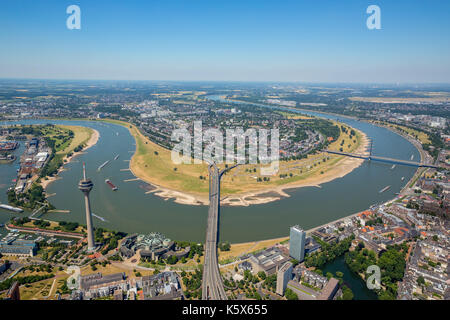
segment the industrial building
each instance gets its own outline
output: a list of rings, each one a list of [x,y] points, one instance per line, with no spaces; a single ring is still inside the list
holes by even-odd
[[[276,247],[273,247],[255,254],[251,256],[248,261],[252,264],[252,269],[254,273],[262,271],[269,275],[276,273],[281,266],[286,262],[290,260],[289,257],[285,256],[280,249]]]
[[[117,282],[124,280],[126,276],[125,273],[118,273],[106,275],[102,275],[102,273],[98,272],[96,273],[80,277],[80,283],[79,285],[81,290],[88,290],[92,287],[101,286],[105,284]]]
[[[4,241],[0,241],[0,253],[4,255],[25,256],[35,256],[37,249],[37,244],[33,241],[25,240],[9,239]]]

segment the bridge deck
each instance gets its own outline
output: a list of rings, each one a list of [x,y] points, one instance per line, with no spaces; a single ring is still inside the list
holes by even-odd
[[[208,214],[207,230],[206,234],[205,251],[203,275],[202,288],[202,300],[225,300],[227,299],[219,269],[217,257],[218,224],[220,205],[220,178],[221,174],[215,164],[209,166],[210,182],[209,192],[210,204]]]
[[[363,159],[366,160],[370,160],[388,163],[404,165],[411,166],[420,167],[437,168],[439,167],[431,164],[430,164],[414,162],[414,161],[396,159],[392,158],[369,155],[366,155],[350,153],[336,151],[328,150],[323,150],[323,152],[340,155],[346,156]]]

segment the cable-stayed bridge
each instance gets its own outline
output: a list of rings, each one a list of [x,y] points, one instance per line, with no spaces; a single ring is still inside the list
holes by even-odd
[[[370,147],[369,155],[360,154],[343,152],[330,150],[321,150],[327,153],[340,155],[363,159],[365,160],[382,162],[386,163],[403,165],[416,167],[435,168],[439,168],[439,166],[432,164],[407,160],[396,159],[387,157],[375,156],[372,153],[372,144],[371,142]]]

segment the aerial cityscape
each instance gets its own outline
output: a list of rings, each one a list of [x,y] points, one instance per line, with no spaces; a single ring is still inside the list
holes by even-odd
[[[341,59],[341,47],[331,51],[318,44],[316,50],[325,63],[319,66],[313,54],[302,56],[295,43],[289,46],[284,35],[280,37],[280,45],[290,49],[282,66],[269,59],[284,59],[275,47],[248,61],[250,53],[233,51],[241,43],[244,50],[260,46],[261,36],[277,47],[274,36],[260,21],[261,35],[242,20],[242,12],[236,13],[236,25],[225,32],[221,24],[228,12],[252,10],[250,5],[233,1],[222,8],[207,7],[207,3],[193,5],[202,12],[198,13],[184,2],[140,4],[160,14],[155,21],[142,23],[156,51],[144,56],[150,45],[144,41],[139,51],[133,43],[143,31],[128,38],[125,34],[139,28],[134,20],[143,17],[138,5],[113,2],[108,12],[113,18],[123,13],[124,30],[114,25],[106,32],[99,2],[79,1],[75,4],[50,1],[43,6],[49,9],[29,32],[17,24],[17,42],[33,42],[39,50],[32,50],[29,44],[13,43],[1,53],[0,84],[0,300],[114,300],[243,301],[254,304],[252,311],[265,315],[274,301],[309,301],[370,300],[450,300],[450,128],[450,38],[441,39],[440,47],[423,49],[423,59],[429,59],[429,69],[415,63],[415,53],[401,63],[395,53],[408,54],[385,46],[397,24],[404,16],[392,17],[401,5],[380,1],[374,8],[363,1],[350,1],[347,9],[338,12],[344,17],[363,16],[354,38],[364,44],[355,44],[352,64]],[[11,0],[2,5],[8,14],[0,25],[26,21],[33,10],[42,11],[30,0],[26,10]],[[364,37],[372,37],[386,52],[383,59],[374,58],[376,67],[365,69]],[[449,4],[432,5],[412,0],[411,15],[427,10],[427,22],[448,12]],[[182,314],[215,316],[212,305],[188,304]],[[182,11],[193,16],[209,13],[213,16],[192,23],[171,38],[171,33],[185,22]],[[294,24],[277,17],[275,31],[285,30]],[[288,1],[273,11],[275,15],[298,7]],[[272,1],[262,1],[256,11],[264,18]],[[204,31],[203,38],[211,40],[209,48],[196,33],[209,22],[212,30]],[[169,27],[164,18],[168,9],[173,10],[176,27]],[[290,57],[298,53],[306,65],[297,65]],[[75,46],[93,46],[92,57]],[[304,10],[317,15],[316,5],[304,4]],[[255,37],[252,44],[240,42],[250,33]],[[435,31],[438,25],[430,22],[424,33]],[[157,22],[162,23],[163,35],[155,35]],[[346,45],[352,37],[334,34]],[[378,10],[383,12],[382,28],[378,28]],[[341,32],[357,24],[346,20]],[[384,58],[387,66],[397,65],[390,70],[378,65]],[[317,43],[305,38],[305,49]],[[213,33],[223,36],[223,48]],[[229,37],[242,27],[244,34]],[[364,69],[375,77],[365,78]],[[185,41],[190,31],[192,43]],[[322,36],[332,42],[333,35]],[[443,24],[450,30],[448,18]]]

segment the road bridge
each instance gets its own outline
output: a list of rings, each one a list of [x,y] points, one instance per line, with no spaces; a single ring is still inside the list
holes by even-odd
[[[217,252],[217,246],[219,226],[220,200],[220,179],[225,172],[237,166],[235,165],[220,171],[214,162],[208,166],[209,176],[209,198],[210,202],[208,214],[204,262],[202,285],[202,300],[227,300],[227,297],[219,270]]]
[[[365,160],[382,162],[386,163],[403,165],[416,167],[435,168],[439,168],[439,166],[431,164],[406,160],[403,160],[386,157],[374,156],[370,154],[366,155],[351,153],[337,151],[327,150],[322,150],[322,151],[327,153],[340,155],[363,159]]]

